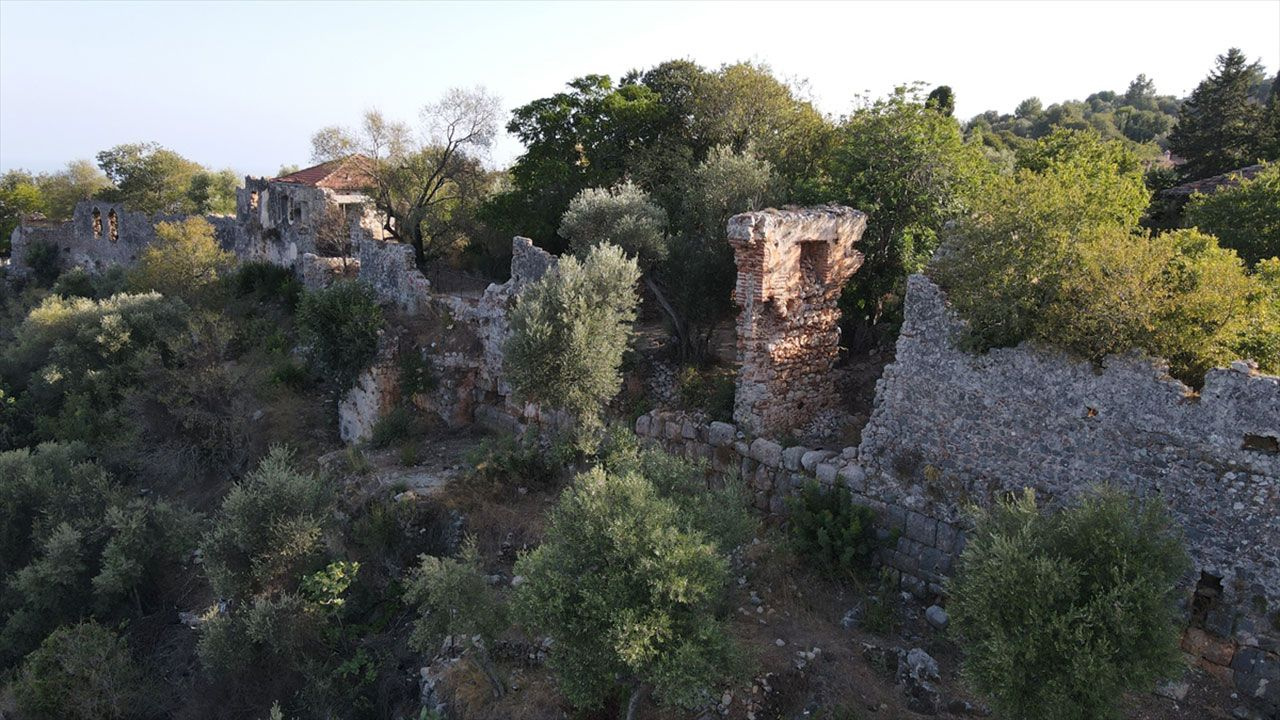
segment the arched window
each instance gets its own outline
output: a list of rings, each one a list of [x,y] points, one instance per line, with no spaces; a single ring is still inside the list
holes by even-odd
[[[119,230],[117,212],[113,209],[108,212],[108,228],[109,238],[112,243],[117,242],[119,237]]]
[[[252,212],[258,210],[259,206],[259,192],[255,190],[251,192],[249,198],[249,208]]]
[[[95,207],[92,212],[92,227],[93,237],[96,239],[101,238],[102,234],[102,223],[101,214],[98,208]]]

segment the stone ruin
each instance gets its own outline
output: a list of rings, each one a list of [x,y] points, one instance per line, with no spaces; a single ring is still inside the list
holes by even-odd
[[[845,283],[861,266],[864,255],[855,248],[866,227],[866,214],[847,207],[833,205],[799,209],[767,210],[736,215],[728,223],[728,240],[734,251],[737,275],[733,298],[741,309],[737,322],[737,356],[739,364],[733,418],[740,427],[754,434],[781,434],[800,425],[837,401],[829,375],[838,352],[839,331],[837,302]]]

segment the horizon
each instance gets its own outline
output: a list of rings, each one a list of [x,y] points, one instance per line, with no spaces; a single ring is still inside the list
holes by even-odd
[[[506,2],[417,4],[179,3],[38,3],[0,2],[0,168],[50,172],[120,143],[154,141],[208,167],[270,177],[283,165],[311,166],[310,137],[321,126],[354,124],[366,109],[377,107],[393,118],[409,120],[450,87],[482,85],[501,99],[504,112],[562,90],[573,77],[605,73],[616,81],[629,70],[648,68],[666,59],[687,58],[709,68],[742,60],[768,65],[780,77],[805,84],[818,110],[831,117],[848,113],[861,95],[880,97],[902,84],[950,85],[957,96],[956,116],[964,121],[990,109],[1009,114],[1022,99],[1037,96],[1047,106],[1105,90],[1123,91],[1140,72],[1154,80],[1158,93],[1185,97],[1213,68],[1215,56],[1237,46],[1275,75],[1280,63],[1280,2],[1156,3],[849,3],[708,3],[518,4]],[[488,156],[490,166],[507,167],[523,149],[504,129]],[[479,30],[448,33],[437,43],[431,34],[442,22]],[[1084,48],[1080,37],[1118,38],[1103,49]],[[105,32],[125,16],[134,24],[132,34]],[[182,49],[197,61],[160,61]],[[350,52],[368,46],[384,51],[372,58]],[[103,52],[103,37],[120,37],[120,45]],[[1071,72],[1063,70],[1059,58],[1070,58]],[[909,32],[885,32],[909,24]]]

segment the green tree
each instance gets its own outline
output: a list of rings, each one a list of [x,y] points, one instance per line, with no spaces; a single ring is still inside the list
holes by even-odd
[[[1041,514],[1030,489],[1021,498],[1001,503],[980,515],[949,591],[952,626],[966,648],[961,675],[1007,717],[1066,720],[1119,717],[1118,701],[1126,691],[1150,690],[1157,681],[1182,667],[1178,646],[1180,581],[1189,563],[1180,539],[1162,507],[1107,491],[1053,514]]]
[[[359,374],[371,364],[377,352],[378,335],[383,322],[383,314],[373,290],[368,284],[357,281],[342,281],[320,290],[304,294],[298,308],[297,319],[301,339],[310,346],[312,362],[321,370],[335,379],[340,391],[348,388]]]
[[[20,170],[9,170],[0,177],[0,254],[8,255],[10,239],[13,232],[25,216],[38,212],[42,213],[48,210],[47,199],[35,179],[30,173]]]
[[[1263,67],[1257,62],[1250,63],[1240,49],[1232,48],[1224,55],[1218,56],[1215,70],[1199,84],[1182,106],[1177,125],[1169,137],[1170,149],[1187,160],[1182,169],[1184,176],[1191,179],[1210,176],[1241,168],[1257,162],[1264,151],[1264,109],[1252,93],[1253,88],[1263,77]]]
[[[150,214],[181,214],[195,211],[188,195],[193,178],[204,169],[198,164],[156,143],[134,143],[118,145],[97,154],[98,165],[113,185],[100,191],[97,196],[109,201],[125,203],[130,209]]]
[[[838,142],[828,161],[825,197],[864,211],[870,218],[859,248],[865,256],[864,264],[845,290],[841,303],[846,342],[852,347],[865,347],[874,342],[873,330],[899,321],[902,289],[907,275],[921,270],[937,246],[937,236],[944,223],[964,212],[989,169],[978,148],[965,143],[959,125],[954,119],[931,109],[916,88],[900,87],[888,97],[864,105],[843,121],[838,131]]]
[[[92,622],[63,626],[51,634],[27,657],[13,686],[14,698],[23,716],[37,720],[114,720],[141,715],[147,698],[143,674],[124,640],[109,629]]]
[[[221,597],[239,599],[294,590],[305,572],[318,569],[326,536],[333,524],[334,489],[326,480],[297,469],[292,452],[281,446],[273,446],[252,473],[228,491],[212,527],[202,540],[205,571],[213,588]]]
[[[954,94],[950,86],[943,85],[937,87],[930,92],[926,100],[926,106],[937,111],[946,116],[954,116],[955,99]]]
[[[110,186],[111,182],[103,172],[90,160],[82,159],[69,162],[63,170],[47,175],[43,175],[38,178],[38,183],[48,202],[48,217],[57,220],[70,220],[77,202],[93,197]]]
[[[633,719],[646,692],[652,690],[661,702],[691,707],[701,703],[713,684],[727,675],[735,650],[716,611],[726,590],[729,574],[725,552],[702,531],[690,525],[676,502],[661,497],[651,482],[637,472],[609,472],[598,468],[578,476],[552,512],[542,546],[518,560],[516,571],[527,579],[516,592],[515,609],[521,624],[554,638],[548,661],[566,697],[577,707],[596,708],[625,691],[630,695],[624,716]]]
[[[368,111],[359,130],[330,127],[318,131],[313,138],[313,160],[328,161],[353,157],[368,174],[373,186],[368,190],[376,206],[388,218],[383,229],[389,237],[413,246],[420,264],[467,245],[478,205],[492,190],[494,175],[483,168],[482,155],[492,144],[498,128],[499,100],[478,87],[474,90],[451,89],[438,102],[422,108],[423,125],[416,131],[406,124],[389,120],[377,111]]]
[[[1280,256],[1280,163],[1271,163],[1253,179],[1242,179],[1236,184],[1224,187],[1210,194],[1195,194],[1184,210],[1185,223],[1217,237],[1222,246],[1235,250],[1251,266],[1263,259]]]
[[[141,614],[156,582],[194,545],[193,517],[167,504],[132,496],[90,458],[87,446],[75,444],[42,444],[34,450],[24,449],[0,453],[0,521],[5,529],[0,539],[0,576],[7,578],[0,592],[0,666],[6,666],[36,646],[44,636],[60,624],[97,616],[103,620]]]
[[[138,290],[153,290],[167,296],[193,298],[213,283],[235,263],[235,255],[221,248],[216,238],[213,226],[202,217],[190,217],[185,220],[159,223],[155,226],[156,240],[142,251],[137,263],[130,273],[129,284]]]
[[[637,302],[635,288],[640,276],[636,260],[627,258],[619,247],[605,244],[594,247],[581,262],[573,256],[562,257],[554,268],[524,291],[510,317],[511,333],[504,347],[505,366],[513,388],[521,398],[568,412],[577,423],[575,430],[580,448],[592,449],[604,406],[620,389],[622,356],[630,341]]]
[[[422,652],[436,652],[445,636],[461,637],[470,645],[472,656],[490,682],[496,695],[503,696],[505,688],[494,667],[490,651],[501,632],[509,626],[506,607],[484,575],[474,538],[468,538],[458,559],[422,555],[405,586],[405,600],[417,608],[417,615],[409,641],[410,646]]]
[[[240,180],[236,172],[230,168],[215,172],[202,169],[192,176],[187,192],[187,198],[194,214],[233,215],[236,211],[236,193]]]

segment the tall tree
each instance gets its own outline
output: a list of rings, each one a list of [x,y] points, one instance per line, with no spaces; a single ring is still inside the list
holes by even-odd
[[[1181,171],[1186,178],[1201,178],[1234,170],[1257,162],[1266,150],[1264,142],[1264,108],[1252,95],[1253,88],[1263,77],[1263,67],[1257,62],[1250,63],[1244,53],[1237,48],[1232,48],[1224,55],[1218,56],[1215,70],[1199,84],[1182,106],[1178,122],[1169,139],[1171,150],[1187,160]]]
[[[377,208],[386,216],[385,230],[390,237],[413,246],[419,262],[423,264],[466,242],[459,234],[491,187],[493,174],[485,169],[481,160],[496,136],[500,111],[499,100],[481,88],[469,90],[455,88],[447,92],[439,102],[425,106],[421,114],[422,123],[417,132],[405,123],[389,120],[377,111],[368,111],[359,130],[328,126],[313,135],[313,159],[322,162],[357,155],[374,183],[370,191]]]
[[[22,170],[10,170],[0,177],[0,251],[7,255],[11,234],[26,215],[47,210],[47,201],[35,179],[29,172]]]
[[[99,197],[109,201],[125,203],[130,209],[147,213],[183,214],[195,211],[188,196],[192,180],[203,168],[198,164],[156,143],[133,143],[119,145],[97,154],[98,165],[114,185],[99,192]]]
[[[47,213],[51,219],[63,220],[70,219],[78,202],[90,198],[111,185],[111,181],[107,177],[92,161],[85,159],[70,161],[63,170],[39,177],[37,181],[48,203]]]

